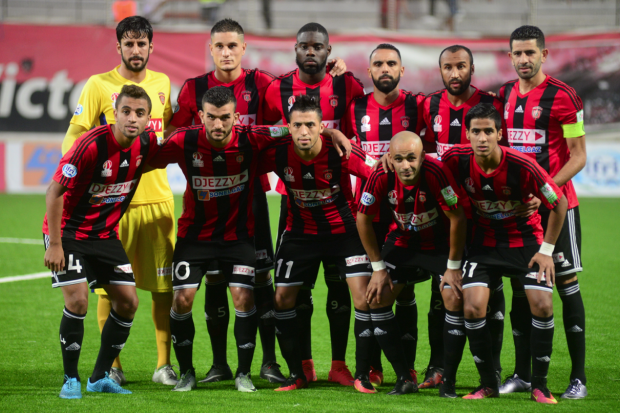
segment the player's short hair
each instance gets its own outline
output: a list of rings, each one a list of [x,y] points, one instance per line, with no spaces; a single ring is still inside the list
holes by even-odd
[[[153,34],[153,29],[149,21],[145,18],[141,16],[132,16],[124,19],[116,26],[116,34],[119,44],[123,38],[138,39],[147,36],[150,44],[152,42]]]
[[[220,108],[230,103],[234,103],[235,109],[236,107],[237,101],[234,94],[232,90],[226,87],[222,86],[217,86],[211,88],[207,90],[203,96],[202,101],[202,107],[206,103],[213,105],[217,108]]]
[[[501,115],[493,105],[488,103],[479,103],[470,109],[467,113],[465,117],[465,125],[467,130],[470,130],[471,119],[489,119],[493,121],[495,125],[497,131],[501,130],[502,126],[502,122]]]
[[[150,114],[152,107],[152,103],[150,98],[147,92],[141,87],[137,85],[124,85],[122,88],[120,93],[117,98],[115,102],[115,109],[119,110],[118,109],[119,102],[125,97],[136,99],[143,99],[147,101],[148,107],[148,113]]]
[[[297,33],[296,38],[300,38],[299,37],[302,33],[311,32],[318,32],[324,34],[326,38],[326,43],[329,43],[329,36],[327,31],[324,26],[318,23],[312,22],[308,23],[301,27]]]
[[[225,18],[215,23],[210,32],[211,36],[215,33],[221,33],[232,32],[237,33],[240,35],[244,35],[244,31],[242,27],[238,22],[234,20],[229,18]]]
[[[377,46],[371,53],[369,57],[369,59],[373,57],[371,56],[378,50],[391,50],[395,51],[398,55],[399,59],[402,63],[402,60],[401,55],[399,49],[394,46],[394,45],[386,43],[382,43]]]
[[[455,53],[461,50],[462,50],[466,51],[469,56],[470,60],[470,65],[473,65],[474,63],[473,55],[471,51],[468,47],[461,45],[454,45],[447,47],[440,53],[438,63],[439,61],[439,67],[441,67],[441,58],[443,54],[447,51],[451,53]]]
[[[319,102],[319,98],[307,95],[299,95],[295,97],[295,101],[292,106],[289,112],[291,114],[296,111],[304,113],[311,112],[316,112],[320,120],[322,120],[322,110]]]
[[[544,34],[541,29],[535,26],[523,25],[513,31],[510,37],[510,48],[512,52],[512,45],[514,40],[523,41],[535,39],[537,47],[541,50],[545,48],[545,38]]]

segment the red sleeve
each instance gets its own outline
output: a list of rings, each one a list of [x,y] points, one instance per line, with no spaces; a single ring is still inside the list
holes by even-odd
[[[348,100],[349,102],[357,97],[363,96],[365,95],[363,83],[358,79],[350,72],[345,73],[348,84],[348,90],[350,90],[350,95]]]
[[[453,146],[445,152],[442,156],[441,161],[446,168],[451,173],[452,177],[458,174],[458,156]]]
[[[185,129],[178,129],[164,141],[159,149],[148,162],[153,168],[163,168],[172,163],[177,163],[181,162],[184,155],[183,152],[183,145],[182,145],[185,135]]]
[[[373,167],[376,162],[371,156],[367,155],[365,151],[361,148],[353,144],[350,157],[348,160],[348,167],[349,173],[359,178],[366,180],[371,175],[373,171]]]
[[[430,158],[426,158],[426,175],[425,175],[430,189],[443,210],[445,211],[454,210],[460,206],[462,195],[460,190],[449,168],[440,162]]]
[[[581,99],[576,93],[574,89],[567,86],[563,85],[557,95],[553,105],[553,113],[563,128],[563,133],[565,138],[570,138],[579,137],[585,135],[583,124],[584,117],[583,114],[583,104]],[[567,125],[574,125],[577,127],[572,127]]]
[[[422,116],[424,124],[426,128],[425,137],[424,135],[424,140],[430,143],[435,143],[435,135],[430,117],[430,106],[431,96],[426,96],[422,106]]]
[[[260,107],[261,112],[259,117],[262,123],[270,124],[274,124],[281,120],[285,120],[281,108],[281,100],[279,90],[280,81],[276,79],[272,82],[270,84],[266,89],[262,103]]]
[[[424,118],[424,108],[426,97],[423,93],[418,93],[416,96],[416,100],[418,111],[416,130],[416,134],[420,135],[423,129],[427,127]]]
[[[375,215],[379,212],[382,199],[386,196],[387,192],[386,185],[387,187],[388,176],[382,168],[372,172],[367,181],[364,187],[362,194],[358,203],[358,212],[371,216]]]
[[[502,105],[505,100],[505,91],[506,85],[503,85],[500,89],[498,95],[498,97],[502,103]]]
[[[177,128],[182,127],[191,126],[195,117],[194,108],[196,101],[193,79],[187,79],[185,82],[179,93],[176,106],[173,112],[173,115],[169,123]]]
[[[86,179],[90,180],[96,159],[96,145],[92,139],[85,140],[83,136],[76,140],[68,152],[62,157],[54,175],[53,180],[65,187],[71,189],[76,187],[80,181]]]
[[[528,162],[527,166],[522,170],[525,175],[526,189],[525,193],[531,193],[537,196],[548,209],[554,209],[558,204],[560,199],[563,195],[562,191],[544,169],[534,162]]]
[[[282,126],[275,126],[271,127],[267,126],[254,126],[249,128],[248,129],[248,135],[253,143],[254,143],[259,150],[263,150],[282,140],[284,138],[289,136],[288,127]]]
[[[146,163],[150,163],[150,160],[154,158],[159,151],[161,147],[159,144],[157,135],[154,131],[149,129],[150,130],[148,130],[150,143],[149,148],[149,152],[147,155]]]
[[[343,133],[347,138],[351,139],[355,138],[357,143],[359,140],[357,134],[356,126],[355,113],[355,99],[349,105],[345,113],[342,124],[341,129]]]
[[[267,173],[275,171],[276,167],[275,162],[275,148],[269,148],[261,152],[259,160],[259,166],[257,172],[261,178],[261,183],[263,186],[263,190],[268,191],[271,187],[269,183]],[[269,189],[265,190],[265,185],[262,178],[267,178],[267,182]]]
[[[275,78],[275,76],[268,72],[256,69],[255,80],[258,92],[259,102],[259,106],[257,116],[257,125],[262,125],[266,123],[263,120],[263,111],[262,107],[264,102],[266,91],[269,85]]]

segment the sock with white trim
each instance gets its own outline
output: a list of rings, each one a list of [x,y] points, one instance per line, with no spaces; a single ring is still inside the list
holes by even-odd
[[[391,306],[384,307],[370,310],[372,322],[374,328],[373,333],[386,357],[391,364],[398,378],[409,378],[410,376],[406,358],[401,339],[402,335]]]
[[[511,325],[515,350],[515,366],[514,373],[518,375],[521,379],[527,382],[531,382],[531,356],[530,347],[531,325],[531,313],[529,303],[526,296],[525,291],[518,281],[513,279],[511,280],[513,293],[512,298],[512,308],[510,314]]]
[[[257,310],[258,318],[258,326],[260,338],[262,346],[263,354],[262,364],[276,361],[275,346],[276,342],[275,333],[274,304],[274,289],[271,276],[265,283],[259,284],[255,284],[254,289],[254,299]]]
[[[552,314],[550,317],[539,317],[532,315],[531,349],[532,359],[532,381],[534,377],[541,378],[546,378],[547,376],[552,353],[554,329],[554,318]],[[535,387],[533,382],[531,386]]]
[[[415,369],[415,365],[418,336],[418,330],[417,326],[418,320],[418,312],[415,293],[411,299],[401,300],[397,299],[396,304],[395,318],[398,323],[401,335],[401,339],[403,348],[407,362],[408,367],[411,369]]]
[[[205,316],[208,333],[210,338],[213,357],[213,364],[217,366],[227,366],[227,337],[230,315],[227,292],[228,286],[227,282],[223,281],[221,283],[215,284],[205,284]]]
[[[493,389],[497,389],[498,384],[495,376],[492,351],[491,338],[486,318],[464,319],[466,334],[470,345],[470,349],[476,366],[480,375],[482,385]]]
[[[84,319],[87,314],[77,314],[70,311],[65,307],[63,310],[63,314],[60,325],[60,343],[63,361],[64,374],[71,378],[75,378],[81,382],[78,371],[78,365],[84,334]]]
[[[443,331],[444,345],[444,360],[443,367],[444,369],[443,378],[448,379],[452,382],[456,382],[456,374],[461,361],[467,337],[464,324],[464,315],[463,311],[452,311],[446,310],[444,327]]]
[[[288,366],[290,374],[295,374],[301,377],[304,377],[301,354],[299,350],[298,323],[298,317],[295,308],[286,310],[275,311],[275,321],[276,333],[282,354]]]
[[[361,310],[355,309],[355,314],[354,331],[356,343],[356,361],[355,378],[359,375],[368,375],[370,370],[370,353],[373,343],[376,342],[373,332],[373,324],[371,318],[370,312]]]
[[[330,332],[332,355],[332,360],[345,361],[345,358],[349,335],[351,314],[351,301],[349,289],[347,283],[339,280],[335,281],[326,277],[326,284],[328,288],[327,297],[326,310],[330,328]]]
[[[242,373],[246,376],[250,371],[256,344],[256,337],[258,325],[258,317],[255,305],[252,309],[246,312],[235,310],[236,316],[235,321],[234,332],[236,341],[238,358],[238,363],[237,374]]]
[[[115,358],[119,355],[129,336],[131,326],[134,319],[128,319],[121,316],[111,309],[110,314],[105,324],[101,334],[101,345],[93,373],[89,381],[93,383],[105,377],[105,373],[109,372]]]
[[[193,370],[193,344],[195,333],[195,327],[192,316],[192,311],[184,314],[178,314],[171,308],[170,315],[170,327],[173,346],[181,374],[186,374],[188,370]]]
[[[491,293],[488,306],[487,320],[491,336],[493,356],[493,362],[495,371],[501,372],[502,370],[500,358],[503,344],[504,321],[505,315],[505,299],[503,289],[503,283],[500,278],[498,283],[491,285]]]
[[[575,281],[568,284],[562,285],[556,284],[558,292],[563,304],[563,319],[567,342],[572,364],[572,368],[570,378],[572,380],[576,378],[586,385],[585,364],[586,347],[585,336],[586,324],[585,311],[582,297],[580,291],[578,280]]]
[[[437,280],[434,276],[431,285],[431,293],[430,306],[428,316],[428,330],[430,350],[431,352],[428,365],[439,368],[444,368],[444,331],[445,309]]]
[[[298,342],[301,359],[306,360],[312,359],[311,325],[312,316],[314,308],[312,295],[310,289],[304,289],[300,289],[296,299],[295,310],[296,310],[298,326],[299,342]]]

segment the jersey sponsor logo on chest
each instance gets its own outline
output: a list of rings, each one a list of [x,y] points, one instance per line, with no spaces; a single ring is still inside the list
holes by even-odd
[[[521,205],[521,202],[512,200],[500,201],[496,201],[480,200],[470,199],[474,205],[478,210],[486,213],[499,211],[502,212],[508,212],[513,211],[515,207]]]
[[[320,189],[312,190],[307,190],[295,189],[289,188],[290,193],[297,199],[306,200],[321,200],[329,198],[340,191],[340,185],[336,185],[331,188]]]
[[[139,180],[135,179],[127,182],[110,184],[92,183],[89,189],[89,193],[98,195],[103,196],[118,196],[123,195],[129,193],[134,190]]]
[[[254,114],[248,114],[246,115],[240,115],[238,122],[238,124],[249,126],[257,125],[256,124],[256,115]]]
[[[152,128],[155,132],[163,132],[163,119],[159,118],[152,118],[149,122],[148,127]]]
[[[508,128],[508,140],[511,146],[513,145],[536,144],[546,144],[546,131],[541,129],[522,129]]]
[[[414,227],[422,226],[431,222],[438,218],[439,215],[436,208],[434,208],[429,211],[416,214],[412,212],[410,213],[402,214],[394,212],[394,215],[398,222],[406,226],[410,226],[406,229],[415,229]]]
[[[325,128],[332,129],[336,129],[340,130],[340,120],[324,120],[326,119],[322,120],[322,124],[324,127]]]
[[[436,144],[437,152],[438,156],[442,157],[441,156],[452,147],[455,145],[453,144],[449,144],[441,143],[437,142]]]
[[[248,171],[246,170],[240,174],[236,175],[207,177],[208,176],[192,176],[192,185],[193,189],[219,189],[230,188],[246,182],[248,181]]]
[[[361,144],[364,151],[373,156],[381,156],[388,152],[390,147],[390,141],[376,141],[372,142],[366,141],[362,141]]]

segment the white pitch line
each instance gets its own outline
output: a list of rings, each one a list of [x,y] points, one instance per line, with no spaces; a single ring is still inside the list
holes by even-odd
[[[8,243],[21,244],[42,245],[44,244],[42,239],[37,239],[17,238],[0,238],[0,243]]]
[[[25,275],[17,276],[4,277],[0,278],[0,283],[5,283],[17,281],[29,280],[43,278],[47,277],[51,277],[51,272],[49,271],[45,271],[47,272],[43,272]]]

